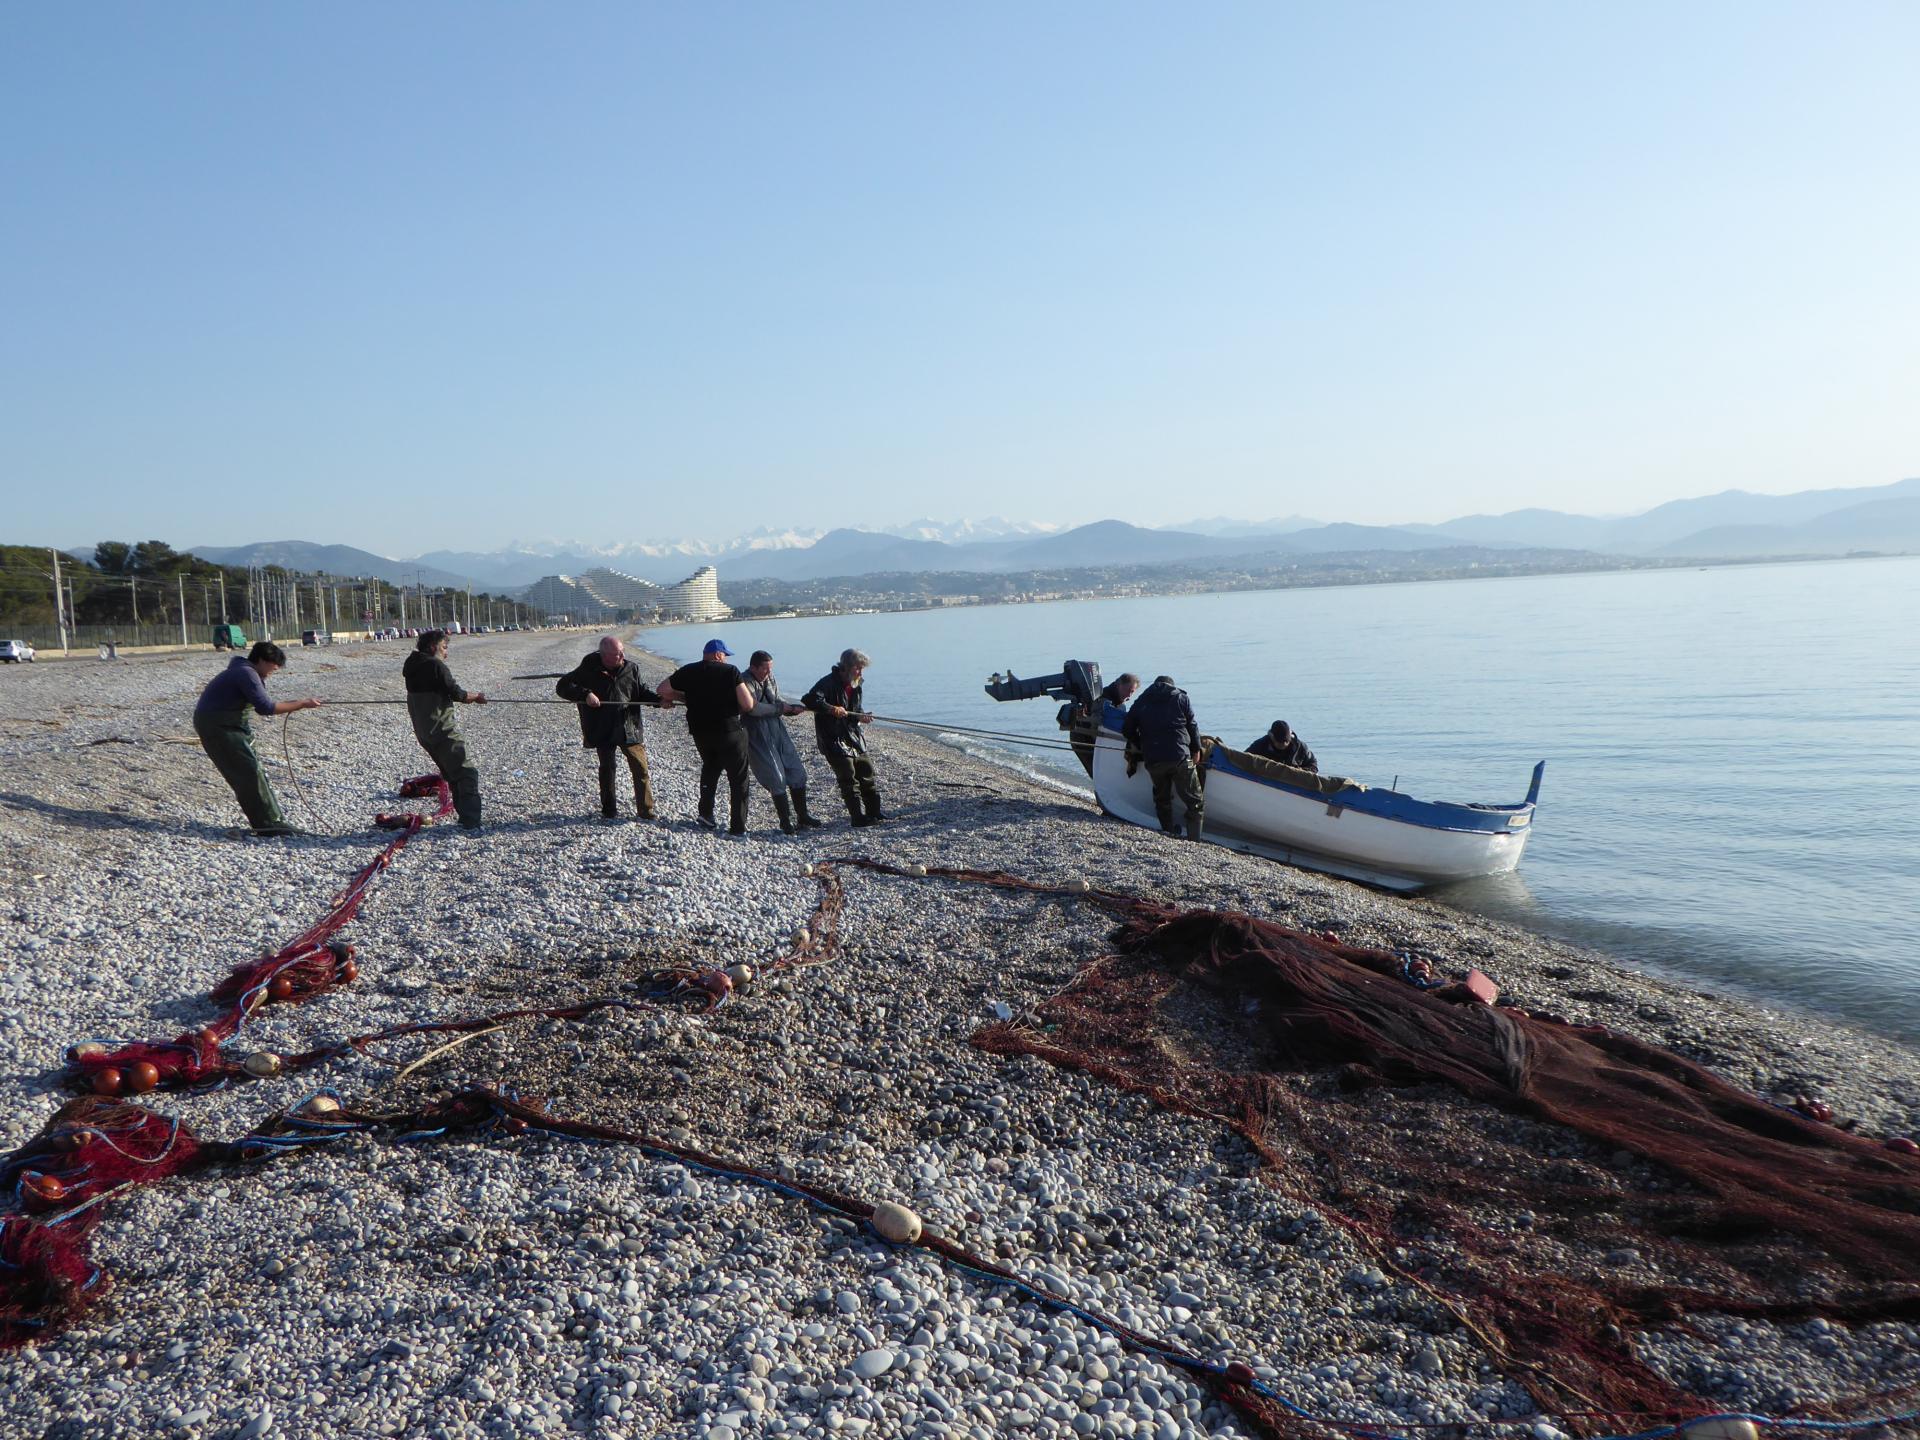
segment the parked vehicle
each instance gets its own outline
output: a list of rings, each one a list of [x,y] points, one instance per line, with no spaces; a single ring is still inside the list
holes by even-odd
[[[0,663],[33,662],[36,653],[33,647],[25,641],[11,639],[0,642]]]
[[[329,631],[308,629],[302,632],[302,646],[332,645],[334,639]]]
[[[250,643],[242,626],[235,624],[221,624],[213,627],[212,642],[216,650],[243,650],[248,648]]]

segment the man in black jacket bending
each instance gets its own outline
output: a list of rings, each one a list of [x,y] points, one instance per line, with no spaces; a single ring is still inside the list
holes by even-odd
[[[656,813],[644,740],[642,706],[670,704],[642,681],[638,667],[625,658],[623,642],[615,636],[602,637],[596,651],[585,656],[575,670],[560,678],[555,688],[559,697],[577,702],[584,746],[598,751],[601,812],[603,819],[618,818],[614,784],[617,755],[624,755],[630,772],[638,817],[643,820],[654,820]]]
[[[838,664],[812,687],[800,702],[814,714],[818,747],[834,773],[854,827],[871,826],[884,820],[872,762],[868,756],[861,727],[874,717],[863,709],[863,674],[870,661],[866,653],[850,648],[842,652]]]
[[[1186,835],[1191,841],[1200,839],[1205,808],[1197,767],[1201,752],[1198,726],[1188,696],[1163,674],[1135,701],[1124,722],[1123,734],[1131,749],[1139,751],[1152,782],[1153,801],[1162,832],[1177,835],[1171,805],[1173,793],[1177,793],[1185,809]]]

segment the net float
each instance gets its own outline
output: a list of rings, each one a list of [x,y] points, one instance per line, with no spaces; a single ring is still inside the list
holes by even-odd
[[[344,964],[352,960],[357,952],[354,946],[345,942],[335,941],[329,944],[327,948],[337,961]]]
[[[1796,1099],[1794,1108],[1809,1118],[1822,1123],[1831,1121],[1833,1114],[1831,1106],[1820,1100],[1803,1096]]]
[[[816,874],[816,867],[810,863],[802,866],[801,874],[806,878],[813,878]]]
[[[1086,879],[1076,878],[1066,882],[1065,888],[1067,892],[1075,894],[1084,894],[1089,893],[1092,887]]]
[[[713,1005],[718,1005],[728,998],[734,987],[733,980],[726,971],[717,969],[705,973],[692,980],[692,985],[708,994]]]
[[[280,1073],[282,1066],[281,1056],[273,1052],[262,1051],[249,1054],[242,1062],[242,1067],[248,1074],[257,1078],[272,1078]]]
[[[99,1070],[93,1074],[90,1081],[91,1087],[96,1094],[110,1097],[120,1094],[124,1084],[124,1077],[118,1068],[108,1067]]]
[[[803,949],[810,943],[811,937],[809,930],[804,927],[795,929],[791,937],[791,944],[797,949]]]
[[[1685,1440],[1758,1440],[1759,1431],[1752,1421],[1743,1418],[1722,1416],[1702,1420],[1683,1427],[1681,1433]]]
[[[57,1177],[36,1172],[28,1172],[22,1179],[22,1189],[28,1201],[41,1205],[54,1205],[64,1200],[68,1194],[66,1185]]]
[[[293,983],[290,977],[283,975],[278,975],[269,983],[268,992],[271,999],[277,1002],[285,1002],[293,996]]]
[[[108,1046],[98,1041],[87,1041],[74,1046],[69,1053],[72,1059],[81,1060],[106,1055]]]
[[[359,972],[357,964],[352,958],[342,961],[338,968],[338,978],[343,983],[351,983],[356,979]]]
[[[124,1080],[126,1088],[132,1094],[144,1094],[156,1088],[160,1080],[160,1074],[156,1066],[147,1061],[138,1061],[126,1068]]]
[[[212,1027],[204,1027],[196,1032],[195,1039],[201,1048],[209,1050],[217,1050],[221,1037]]]
[[[341,1109],[339,1101],[331,1096],[320,1094],[316,1094],[308,1099],[301,1107],[302,1112],[311,1115],[333,1114]]]
[[[519,1116],[507,1115],[501,1122],[501,1127],[510,1134],[517,1134],[524,1133],[528,1127],[527,1121]]]
[[[1223,1376],[1230,1383],[1246,1386],[1252,1384],[1256,1378],[1253,1369],[1244,1361],[1236,1361],[1228,1363]]]
[[[752,984],[756,977],[753,967],[744,962],[726,967],[725,973],[735,990],[743,990]]]
[[[906,867],[906,873],[915,878],[925,878],[929,872],[924,864],[915,863]]]
[[[1912,1138],[1903,1136],[1889,1137],[1885,1142],[1885,1148],[1904,1154],[1920,1154],[1920,1143]]]
[[[896,1244],[912,1244],[919,1240],[923,1232],[922,1220],[914,1211],[903,1205],[888,1201],[875,1206],[871,1219],[872,1226],[882,1237]]]

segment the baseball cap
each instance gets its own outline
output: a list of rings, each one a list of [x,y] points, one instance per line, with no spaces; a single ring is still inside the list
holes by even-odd
[[[705,645],[703,651],[703,656],[724,655],[730,656],[734,653],[727,647],[723,640],[717,638],[708,641]]]

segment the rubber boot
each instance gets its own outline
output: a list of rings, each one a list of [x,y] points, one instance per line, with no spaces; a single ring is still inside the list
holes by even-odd
[[[859,790],[850,778],[839,782],[839,787],[853,827],[859,828],[868,823],[864,817]]]
[[[825,823],[809,814],[807,807],[805,786],[792,787],[791,793],[797,824],[801,829],[820,828]]]
[[[886,818],[882,812],[880,799],[877,789],[871,782],[861,784],[861,791],[865,809],[864,823],[869,826],[883,823]]]
[[[791,803],[787,795],[775,793],[772,798],[778,817],[779,828],[784,833],[790,835],[796,832]]]

